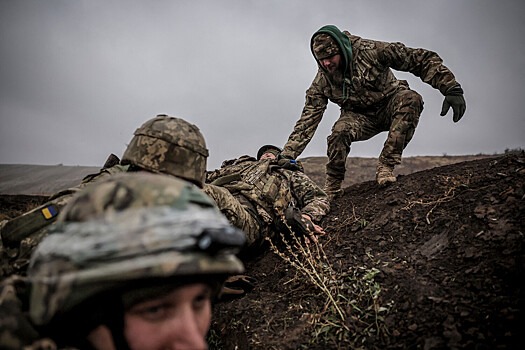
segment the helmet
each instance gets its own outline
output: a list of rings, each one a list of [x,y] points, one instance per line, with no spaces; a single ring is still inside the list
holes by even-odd
[[[185,279],[202,277],[207,282],[212,275],[219,281],[232,274],[237,274],[244,271],[242,263],[235,255],[245,242],[244,233],[231,225],[201,190],[183,180],[164,175],[142,172],[117,174],[102,182],[93,184],[77,194],[66,206],[47,236],[37,248],[31,258],[27,276],[31,284],[30,316],[35,324],[44,325],[61,318],[69,312],[104,293],[161,280],[174,283]]]
[[[203,136],[198,127],[182,119],[165,115],[159,115],[147,121],[135,131],[134,136],[129,144],[122,157],[122,165],[132,164],[149,171],[157,173],[163,173],[186,179],[202,187],[205,177],[207,158],[209,154]]]
[[[265,153],[272,150],[275,150],[277,154],[282,152],[282,149],[274,145],[264,145],[258,150],[257,155],[257,156],[258,161],[262,156]]]

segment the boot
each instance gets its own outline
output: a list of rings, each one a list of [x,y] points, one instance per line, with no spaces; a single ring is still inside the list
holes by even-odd
[[[396,182],[396,178],[393,173],[394,167],[393,165],[389,165],[379,162],[377,166],[376,176],[376,180],[379,185],[381,186],[385,186],[391,183],[392,183]]]
[[[335,178],[331,176],[327,175],[325,183],[324,190],[329,196],[331,198],[333,198],[337,196],[343,192],[341,188],[342,182],[342,180],[340,179]]]
[[[239,298],[245,296],[249,292],[253,290],[257,281],[255,278],[249,276],[243,275],[235,275],[227,278],[223,284],[220,291],[219,296],[219,301],[225,301],[234,299]]]

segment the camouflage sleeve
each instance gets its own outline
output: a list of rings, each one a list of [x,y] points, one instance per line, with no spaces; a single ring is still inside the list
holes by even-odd
[[[313,137],[316,130],[321,120],[328,103],[328,98],[324,95],[323,90],[327,83],[321,74],[318,72],[311,85],[306,92],[305,104],[301,114],[300,118],[296,123],[293,130],[288,139],[283,149],[282,155],[289,158],[296,159],[304,150]]]
[[[22,294],[25,283],[22,277],[17,276],[13,276],[4,280],[0,284],[0,347],[3,349],[25,349],[31,344],[39,338],[39,334],[29,320],[25,309],[27,302]]]
[[[452,88],[459,84],[451,70],[444,65],[441,57],[435,52],[426,49],[418,48],[410,48],[401,43],[390,43],[376,42],[378,49],[380,59],[382,63],[396,70],[409,72],[420,78],[424,82],[439,90],[444,95]]]
[[[330,203],[327,194],[314,182],[306,175],[304,173],[296,171],[293,174],[291,178],[294,197],[300,202],[298,203],[302,213],[310,216],[312,220],[318,222],[330,211]]]
[[[29,256],[34,248],[47,233],[48,227],[55,221],[63,207],[71,200],[75,194],[83,189],[90,184],[104,179],[118,172],[124,172],[128,167],[116,166],[112,168],[103,170],[96,174],[88,176],[78,185],[56,193],[49,197],[47,202],[2,224],[0,228],[0,236],[4,244],[18,251],[11,254],[16,258],[13,263],[14,265],[16,261],[25,261]]]

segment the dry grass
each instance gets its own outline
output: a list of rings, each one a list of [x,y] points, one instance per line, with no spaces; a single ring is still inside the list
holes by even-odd
[[[319,239],[301,237],[292,231],[289,235],[281,234],[279,238],[282,244],[277,244],[269,239],[271,250],[291,266],[304,279],[314,286],[327,298],[324,305],[306,316],[312,327],[311,345],[318,345],[327,344],[336,340],[341,342],[353,344],[355,348],[361,348],[366,342],[369,337],[381,337],[386,336],[388,332],[384,323],[384,318],[388,312],[391,305],[381,303],[381,285],[374,280],[379,270],[373,267],[356,266],[346,271],[337,271],[324,252],[322,244]]]

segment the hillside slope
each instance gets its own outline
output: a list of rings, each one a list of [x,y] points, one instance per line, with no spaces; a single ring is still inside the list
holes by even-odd
[[[247,259],[247,274],[258,279],[255,288],[243,298],[219,303],[216,307],[209,339],[211,349],[437,349],[517,349],[525,340],[522,330],[524,302],[525,266],[524,242],[525,222],[525,154],[521,152],[489,157],[480,155],[476,161],[463,161],[455,157],[402,160],[407,173],[399,172],[398,182],[386,188],[379,188],[373,181],[374,159],[349,159],[350,182],[356,181],[346,188],[342,196],[334,200],[331,213],[321,222],[328,233],[316,243],[300,244],[289,237],[274,240],[276,248],[266,247],[265,253]],[[14,217],[44,201],[46,196],[0,195],[1,216]],[[305,171],[321,185],[324,181],[324,158],[304,158]]]
[[[525,274],[524,234],[525,230],[525,156],[522,152],[443,166],[398,177],[398,182],[386,188],[380,188],[372,181],[362,182],[346,188],[343,195],[334,201],[332,210],[322,223],[328,234],[320,238],[318,244],[300,245],[291,238],[275,240],[275,247],[247,262],[247,274],[258,279],[254,289],[243,298],[219,303],[216,308],[210,339],[212,349],[346,349],[351,348],[382,349],[512,349],[524,341],[522,329]]]

